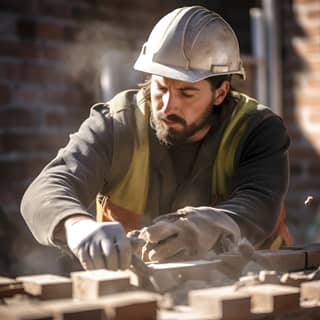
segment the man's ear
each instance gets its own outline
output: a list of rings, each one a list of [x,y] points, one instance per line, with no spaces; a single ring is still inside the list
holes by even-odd
[[[214,93],[215,95],[215,99],[213,104],[216,105],[220,105],[223,101],[228,93],[230,89],[230,81],[228,80],[226,80],[222,82],[219,88],[216,89]]]

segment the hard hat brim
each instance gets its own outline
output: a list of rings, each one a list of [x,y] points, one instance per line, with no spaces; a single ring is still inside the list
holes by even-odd
[[[134,69],[140,71],[150,74],[152,74],[168,78],[189,82],[195,82],[214,76],[233,74],[238,74],[245,80],[245,73],[244,69],[240,70],[231,71],[222,73],[212,72],[205,70],[204,71],[196,69],[189,69],[169,66],[164,64],[161,64],[156,62],[152,62],[146,63],[145,59],[141,59],[140,56],[136,61],[134,65]]]

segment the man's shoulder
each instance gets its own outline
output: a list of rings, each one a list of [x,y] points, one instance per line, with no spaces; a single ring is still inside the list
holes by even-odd
[[[136,96],[138,92],[138,89],[131,89],[129,90],[121,91],[108,101],[106,102],[98,102],[94,104],[91,108],[92,109],[99,112],[105,113],[105,112],[112,115],[125,110],[132,109],[132,106],[136,105]]]
[[[274,112],[271,108],[261,103],[256,99],[242,92],[234,91],[232,91],[232,96],[238,109],[245,108],[246,106],[248,110],[247,115],[252,118],[263,120],[265,120],[271,117],[280,118],[280,116],[275,113]]]
[[[130,109],[132,109],[132,107],[136,105],[136,96],[139,90],[135,89],[129,89],[131,90],[127,90],[120,92],[114,96],[111,100],[105,103],[105,105],[109,107],[111,113],[115,113]]]

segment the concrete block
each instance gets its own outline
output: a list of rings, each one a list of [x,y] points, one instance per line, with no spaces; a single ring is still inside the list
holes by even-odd
[[[49,312],[41,309],[37,306],[25,305],[13,305],[11,306],[0,306],[0,319],[3,320],[52,320],[54,319],[52,313]]]
[[[278,285],[270,284],[263,284],[261,285],[246,287],[239,288],[238,292],[242,292],[251,295],[251,305],[253,313],[271,313],[278,314],[295,311],[299,310],[300,306],[300,293],[298,288],[287,286]]]
[[[121,292],[130,290],[130,276],[129,272],[123,271],[109,271],[105,269],[98,269],[100,270],[87,271],[75,272],[71,273],[71,277],[73,282],[73,297],[77,299],[92,299],[113,293]]]
[[[126,319],[135,320],[157,320],[157,310],[159,295],[154,294],[149,292],[141,291],[131,291],[133,292],[128,292],[109,295],[96,301],[100,305],[104,307],[108,319],[119,320],[128,320]]]
[[[250,295],[244,292],[237,291],[234,286],[224,286],[226,287],[204,289],[198,290],[194,290],[189,292],[189,303],[192,308],[198,311],[204,312],[210,314],[214,318],[229,320],[235,320],[250,319]]]
[[[41,275],[35,275],[29,276],[17,277],[17,280],[22,282],[25,292],[38,298],[42,300],[68,298],[72,297],[72,283],[71,279],[65,277],[49,274],[43,274]]]

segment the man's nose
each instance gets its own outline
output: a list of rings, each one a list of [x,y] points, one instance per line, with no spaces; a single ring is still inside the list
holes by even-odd
[[[162,106],[161,111],[166,114],[170,114],[175,112],[176,108],[176,104],[177,102],[175,96],[174,98],[174,94],[168,91],[162,95]]]

